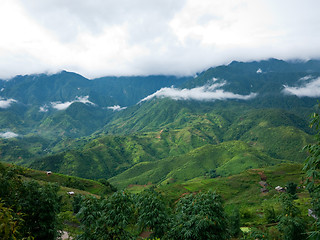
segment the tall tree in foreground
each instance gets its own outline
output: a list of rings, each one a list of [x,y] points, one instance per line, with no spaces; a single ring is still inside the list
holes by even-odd
[[[176,217],[169,233],[169,239],[183,240],[196,239],[200,240],[221,239],[221,240],[229,238],[228,225],[228,220],[225,213],[222,205],[222,201],[220,196],[213,192],[203,193],[201,192],[197,194],[190,194],[180,199],[176,207]]]
[[[168,230],[169,217],[168,210],[164,202],[162,199],[160,194],[156,192],[152,189],[150,189],[143,192],[137,195],[137,201],[136,205],[138,214],[138,224],[142,231],[148,229],[153,232],[152,236],[161,238]]]
[[[309,190],[312,201],[312,208],[313,214],[316,218],[315,217],[315,222],[313,226],[313,231],[311,232],[310,239],[320,239],[320,187],[319,183],[320,177],[320,117],[318,113],[313,113],[312,120],[310,126],[316,129],[316,133],[315,137],[316,141],[314,144],[309,144],[303,148],[308,152],[309,156],[307,158],[305,162],[304,169],[308,178],[308,182],[307,189]]]
[[[58,195],[59,186],[52,184],[47,184],[41,185],[37,182],[33,181],[22,181],[19,175],[19,170],[13,167],[5,167],[0,164],[0,198],[3,202],[3,210],[9,210],[0,220],[0,225],[2,225],[6,218],[12,215],[12,219],[18,223],[19,239],[26,239],[30,236],[32,236],[36,239],[56,239],[59,231],[58,226],[58,220],[57,215],[60,211],[61,199]]]
[[[83,205],[78,214],[79,219],[80,217],[81,228],[83,229],[83,233],[78,236],[77,239],[82,240],[97,240],[116,239],[125,240],[134,239],[132,235],[128,230],[131,224],[133,224],[134,212],[134,206],[131,194],[126,192],[120,191],[115,193],[111,196],[106,199],[99,199],[92,197],[87,198],[83,201]]]
[[[304,220],[301,218],[301,214],[300,211],[295,205],[293,199],[294,201],[294,196],[288,193],[282,193],[280,197],[280,199],[282,207],[282,212],[278,226],[277,226],[279,230],[283,235],[283,239],[286,240],[303,240],[307,238],[306,231],[305,233],[306,227]]]

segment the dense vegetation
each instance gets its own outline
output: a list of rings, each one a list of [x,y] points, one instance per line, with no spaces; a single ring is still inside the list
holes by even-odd
[[[175,183],[166,184],[157,188],[148,188],[135,194],[131,191],[125,191],[101,193],[103,197],[98,197],[76,189],[77,184],[73,190],[76,194],[68,197],[65,190],[59,190],[58,180],[69,177],[53,174],[47,177],[45,173],[39,176],[40,172],[16,167],[2,165],[1,170],[0,219],[1,223],[5,223],[0,230],[1,239],[10,239],[14,236],[18,238],[53,239],[64,230],[77,239],[135,239],[138,235],[164,239],[228,239],[232,236],[238,239],[306,239],[306,232],[313,231],[312,236],[318,234],[314,225],[312,217],[306,216],[310,205],[307,191],[303,188],[296,189],[297,184],[301,188],[304,174],[301,170],[302,164],[284,164],[267,168],[248,170],[238,175],[227,177],[211,178],[211,176],[193,179],[183,184]],[[269,193],[261,194],[259,183],[262,172],[267,178]],[[277,193],[273,186],[284,185],[290,186],[296,186],[286,193]],[[38,179],[49,179],[55,177],[52,181],[57,181],[55,184],[48,184]],[[313,210],[318,204],[318,197],[313,197]],[[249,233],[243,228],[243,233],[239,226],[250,227]],[[39,224],[43,227],[38,229]]]
[[[56,239],[64,230],[77,239],[135,239],[139,236],[166,239],[227,239],[231,237],[245,239],[319,239],[319,146],[319,114],[313,114],[314,129],[308,128],[308,114],[318,110],[315,98],[283,94],[284,86],[300,86],[320,76],[320,61],[286,62],[272,59],[267,61],[245,63],[233,62],[226,66],[211,68],[192,79],[160,76],[141,77],[103,78],[90,81],[74,73],[63,72],[52,75],[19,76],[7,82],[0,83],[2,97],[17,99],[9,107],[0,109],[0,128],[4,137],[0,139],[0,153],[2,161],[28,166],[42,171],[4,164],[0,166],[0,237],[4,239]],[[140,100],[162,87],[174,84],[189,88],[199,87],[225,83],[222,90],[237,94],[257,93],[257,97],[249,100],[220,100],[212,101],[176,100],[168,98],[154,99],[136,104]],[[71,105],[62,111],[53,109],[54,101]],[[121,112],[105,108],[113,105],[131,106]],[[95,103],[72,102],[80,96],[90,96],[89,100]],[[4,136],[7,131],[12,131],[21,135],[11,138]],[[301,170],[305,158],[307,175]],[[287,187],[282,192],[274,189],[278,186]],[[46,176],[45,170],[52,170],[52,174]],[[79,176],[96,180],[84,180]],[[65,192],[75,192],[71,196]],[[306,151],[300,151],[304,145]]]

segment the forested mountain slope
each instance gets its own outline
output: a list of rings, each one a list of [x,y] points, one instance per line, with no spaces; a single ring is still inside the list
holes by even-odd
[[[264,61],[243,63],[235,61],[228,65],[210,68],[193,78],[182,78],[161,76],[139,77],[107,77],[93,80],[89,80],[77,74],[65,72],[51,75],[19,76],[7,82],[2,82],[2,104],[7,103],[8,107],[0,109],[0,123],[5,134],[19,133],[18,137],[4,139],[0,141],[1,155],[5,161],[23,164],[44,170],[50,169],[54,171],[89,178],[109,178],[115,184],[122,187],[132,183],[146,184],[148,182],[159,183],[171,180],[182,181],[202,175],[214,170],[219,175],[225,176],[237,173],[247,169],[291,161],[302,162],[306,156],[301,150],[303,146],[313,141],[313,132],[308,128],[309,115],[317,109],[317,99],[319,92],[320,61],[314,60],[306,62],[299,61],[289,62],[273,59]],[[24,88],[27,96],[18,95]]]

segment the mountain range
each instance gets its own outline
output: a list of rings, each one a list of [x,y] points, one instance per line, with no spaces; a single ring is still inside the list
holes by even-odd
[[[247,169],[287,162],[303,162],[306,156],[301,150],[303,146],[313,141],[313,131],[308,127],[309,115],[318,109],[317,99],[320,95],[320,60],[302,61],[285,61],[274,59],[251,62],[233,62],[228,65],[213,67],[192,77],[159,76],[109,77],[89,80],[75,73],[63,71],[52,75],[45,74],[18,76],[12,79],[0,81],[0,151],[2,161],[11,162],[42,170],[48,170],[92,179],[105,178],[118,187],[125,187],[131,184],[169,184],[176,181],[184,181],[214,172],[216,176],[228,176]]]

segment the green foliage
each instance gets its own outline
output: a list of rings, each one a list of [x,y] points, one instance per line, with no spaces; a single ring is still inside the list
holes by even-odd
[[[50,184],[42,186],[38,183],[34,181],[28,182],[23,182],[23,187],[20,193],[18,202],[21,207],[21,211],[27,216],[24,219],[25,224],[23,229],[25,233],[30,232],[35,238],[44,239],[55,239],[57,236],[57,225],[58,227],[57,215],[60,210],[60,205],[61,199],[58,195],[59,186]]]
[[[20,177],[16,174],[20,169],[10,168],[6,168],[2,166],[0,172],[0,181],[1,185],[0,196],[6,206],[11,206],[13,212],[23,220],[19,227],[19,233],[24,237],[28,237],[30,234],[37,239],[55,239],[58,235],[58,225],[57,214],[59,213],[60,209],[61,198],[57,195],[59,188],[57,185],[50,184],[42,185],[34,181],[22,181]]]
[[[122,173],[108,180],[112,183],[120,187],[125,187],[130,184],[134,183],[141,184],[145,184],[149,182],[158,183],[166,180],[172,178],[178,181],[185,181],[196,177],[205,175],[205,173],[215,168],[217,175],[226,176],[236,174],[250,168],[256,168],[268,165],[268,164],[277,163],[277,160],[270,158],[261,152],[256,150],[246,143],[239,141],[229,141],[216,145],[206,145],[193,150],[183,155],[165,158],[154,162],[144,162],[136,165]]]
[[[153,232],[152,236],[161,238],[167,232],[170,219],[168,210],[165,203],[160,194],[156,192],[152,189],[146,190],[137,195],[137,201],[136,206],[138,213],[138,218],[137,222],[141,229],[142,230],[148,229]]]
[[[12,240],[21,239],[29,240],[34,239],[30,236],[23,238],[20,232],[19,232],[24,223],[23,224],[23,220],[21,217],[21,213],[19,214],[14,213],[12,209],[4,206],[4,204],[1,200],[0,205],[0,238],[4,240],[9,240],[14,239]]]
[[[78,239],[88,239],[88,240],[92,239],[92,240],[97,238],[94,237],[95,229],[97,228],[96,223],[97,219],[101,217],[101,213],[102,209],[101,204],[101,200],[98,199],[93,197],[87,197],[83,202],[82,208],[80,210],[77,215],[80,219],[81,227],[83,231],[83,232],[79,237],[78,235]]]
[[[320,239],[320,218],[319,220],[320,212],[320,187],[319,183],[320,175],[320,116],[317,112],[312,115],[312,118],[310,126],[315,128],[316,132],[315,138],[316,142],[313,144],[305,145],[304,149],[309,154],[305,161],[304,169],[308,178],[308,183],[307,187],[310,193],[313,212],[317,218],[313,226],[313,230],[310,235],[310,239]]]
[[[58,214],[58,220],[64,232],[67,232],[69,237],[73,239],[75,239],[77,235],[81,234],[80,233],[80,229],[79,227],[80,223],[72,211],[63,211]]]
[[[187,195],[179,200],[177,204],[175,212],[176,214],[173,222],[173,226],[170,228],[169,237],[171,239],[226,239],[229,237],[228,228],[228,221],[223,209],[221,200],[220,196],[212,192],[204,193],[200,193],[196,194],[191,194]]]
[[[244,233],[242,238],[240,239],[243,240],[267,240],[268,238],[268,234],[261,230],[256,228],[251,228],[249,232]]]
[[[117,188],[110,184],[111,183],[107,181],[107,180],[103,178],[98,180],[98,181],[104,185],[105,187],[106,185],[105,192],[104,190],[103,194],[113,193],[111,192],[116,192],[117,190]]]
[[[293,201],[293,196],[289,194],[285,193],[283,193],[280,197],[283,212],[280,216],[279,223],[277,226],[279,230],[283,235],[283,239],[286,240],[300,240],[305,239],[307,238],[306,231],[305,221],[301,218],[299,209],[296,207]]]
[[[230,232],[231,236],[236,237],[241,233],[240,226],[240,213],[238,208],[234,208],[230,216],[229,215],[229,220]]]
[[[215,169],[211,169],[208,174],[209,177],[212,178],[218,177],[220,175],[217,174]]]
[[[72,205],[73,213],[77,214],[80,210],[83,204],[84,196],[80,194],[77,194],[73,196],[72,201]]]
[[[317,132],[315,136],[316,143],[312,144],[309,144],[304,147],[304,150],[308,152],[309,155],[306,159],[305,163],[304,170],[306,170],[307,177],[312,178],[312,180],[320,179],[320,127],[320,116],[317,112],[312,115],[312,120],[310,126],[315,128]],[[310,181],[308,185],[308,188],[312,188],[314,184],[314,181]]]
[[[267,206],[264,210],[264,215],[267,222],[268,223],[273,223],[277,222],[277,217],[275,212],[274,207],[270,206]]]
[[[79,235],[77,239],[87,239],[85,240],[95,239],[99,240],[106,239],[131,239],[132,235],[127,229],[130,224],[132,224],[134,215],[134,205],[133,200],[131,195],[125,192],[116,192],[108,198],[104,199],[88,198],[84,200],[84,203],[78,214],[83,232],[83,233]]]
[[[286,185],[286,192],[291,195],[294,199],[297,199],[298,198],[296,193],[297,191],[297,184],[292,182],[288,182]]]

